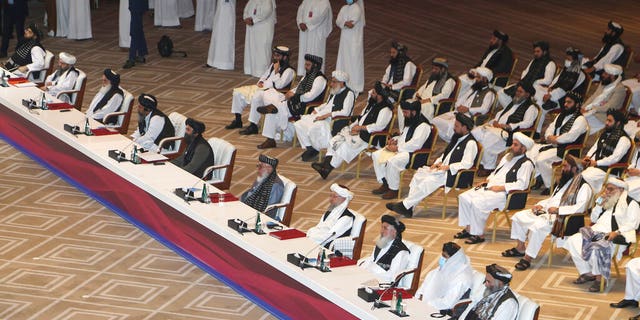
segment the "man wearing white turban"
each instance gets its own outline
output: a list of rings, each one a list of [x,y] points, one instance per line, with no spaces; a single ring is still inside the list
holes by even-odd
[[[74,67],[76,61],[76,57],[66,52],[60,52],[58,59],[58,69],[52,74],[45,79],[45,83],[46,91],[53,96],[57,96],[62,91],[72,90],[79,75],[79,72]],[[64,94],[57,98],[66,102],[70,102],[70,95]]]
[[[353,91],[345,85],[348,80],[348,76],[344,71],[336,70],[332,72],[330,95],[326,102],[315,108],[311,114],[301,116],[300,120],[296,121],[294,125],[297,136],[302,148],[306,149],[302,156],[302,161],[312,161],[318,154],[320,149],[329,148],[329,142],[333,135],[340,131],[341,127],[334,126],[332,133],[331,122],[333,117],[344,116],[350,116],[352,112],[355,99]]]
[[[348,206],[354,195],[346,186],[340,185],[333,183],[330,188],[331,192],[329,199],[329,207],[320,220],[317,225],[311,228],[307,232],[307,236],[315,242],[328,248],[332,241],[341,237],[350,235],[355,217],[353,213],[349,211]]]

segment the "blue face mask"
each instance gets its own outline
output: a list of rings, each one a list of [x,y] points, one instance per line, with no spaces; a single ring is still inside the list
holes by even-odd
[[[353,0],[346,0],[346,4],[349,5],[353,4]]]
[[[442,268],[446,262],[447,260],[448,259],[443,256],[440,256],[438,263],[440,268]]]

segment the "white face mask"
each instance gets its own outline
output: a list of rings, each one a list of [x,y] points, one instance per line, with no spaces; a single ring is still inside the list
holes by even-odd
[[[446,262],[447,260],[448,259],[443,256],[440,256],[438,263],[440,268],[442,268]]]
[[[571,66],[572,62],[573,61],[568,60],[564,60],[564,65],[567,69],[568,68]]]

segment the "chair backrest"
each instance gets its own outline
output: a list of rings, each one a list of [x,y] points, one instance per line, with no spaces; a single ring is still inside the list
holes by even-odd
[[[40,84],[40,83],[44,83],[46,77],[52,73],[54,65],[53,66],[53,61],[55,56],[51,51],[47,50],[45,51],[44,66],[44,67],[41,71],[40,69],[39,76],[34,78],[33,73],[30,72],[27,77],[29,81]]]
[[[287,92],[291,89],[295,87],[297,79],[297,74],[294,68],[290,68],[293,70],[293,77],[290,83],[286,86],[280,89],[275,89],[279,92],[283,93],[283,94]]]
[[[128,129],[133,108],[134,100],[133,95],[129,92],[123,89],[124,96],[122,104],[120,108],[119,112],[123,112],[124,114],[118,116],[118,119],[116,125],[119,129],[119,132],[124,135],[128,134]]]
[[[399,283],[398,287],[403,288],[412,294],[413,294],[417,291],[421,273],[423,257],[424,257],[424,248],[421,246],[409,241],[403,240],[403,242],[407,247],[410,251],[410,255],[406,270],[411,270],[415,269],[414,273],[406,275]]]
[[[623,52],[626,56],[622,66],[624,71],[625,70],[628,69],[632,60],[634,53],[633,49],[629,45],[625,45],[625,48]]]
[[[517,320],[538,320],[540,306],[532,300],[522,295],[520,295],[514,292],[514,294],[518,300],[519,308],[518,313]]]
[[[625,97],[624,99],[620,110],[627,116],[628,116],[629,110],[629,106],[631,102],[632,98],[632,93],[631,89],[627,86],[626,85],[624,86],[625,90]]]
[[[355,241],[353,249],[352,259],[356,260],[360,260],[362,245],[363,243],[367,220],[364,216],[352,210],[351,211],[355,217],[351,231],[351,236]]]
[[[295,199],[297,191],[297,186],[294,182],[283,176],[279,175],[284,184],[284,192],[281,199],[280,203],[286,203],[287,205],[278,209],[276,215],[277,219],[284,225],[289,226],[295,203]]]
[[[572,90],[577,92],[579,93],[584,97],[586,97],[591,87],[592,79],[591,75],[583,70],[581,70],[577,81]]]
[[[412,80],[411,85],[412,86],[417,88],[421,80],[423,72],[423,68],[421,65],[417,64],[416,65],[416,71]]]
[[[223,190],[229,189],[233,172],[237,150],[235,146],[225,140],[214,137],[208,140],[214,154],[214,166],[228,166],[219,169],[213,170],[211,174],[211,181],[219,181],[212,184],[217,188]]]
[[[86,73],[79,69],[76,69],[79,73],[78,77],[75,82],[73,90],[78,92],[70,93],[70,104],[74,106],[77,110],[81,110],[85,91],[86,87],[87,78]]]
[[[175,135],[173,136],[178,137],[183,137],[185,132],[186,126],[186,122],[187,118],[183,115],[177,112],[173,112],[168,115],[168,117],[174,127]],[[176,141],[173,150],[180,150],[181,145],[183,141]]]
[[[509,85],[509,81],[511,78],[513,74],[518,61],[518,59],[515,53],[513,53],[512,56],[512,65],[510,69],[509,73],[500,73],[494,74],[494,76],[491,82],[493,86],[506,87]]]
[[[537,103],[532,103],[532,105],[536,108],[537,112],[536,118],[532,126],[528,128],[522,128],[518,130],[533,139],[533,137],[536,131],[539,121],[544,121],[544,119],[541,120],[542,111],[541,107],[536,104]]]
[[[426,141],[425,140],[424,148],[420,150],[427,152],[419,153],[414,153],[410,161],[408,168],[416,170],[421,167],[427,164],[429,160],[430,156],[433,152],[437,140],[438,134],[438,128],[432,124],[430,125],[431,129],[430,134]]]

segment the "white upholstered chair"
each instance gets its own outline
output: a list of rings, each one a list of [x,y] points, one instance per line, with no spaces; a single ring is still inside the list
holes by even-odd
[[[410,255],[408,264],[405,270],[400,274],[407,273],[398,283],[398,287],[404,289],[413,294],[417,291],[420,279],[423,258],[424,256],[424,248],[421,246],[412,242],[405,240],[402,241],[407,247],[410,251]]]
[[[187,118],[183,115],[177,112],[173,112],[167,116],[174,127],[175,133],[174,137],[169,137],[162,139],[158,145],[160,153],[165,156],[171,159],[178,157],[184,150],[186,146],[183,142],[184,138],[185,129],[186,125],[185,122]],[[173,148],[170,148],[167,144],[171,142],[174,142]]]
[[[110,128],[118,130],[120,134],[126,135],[127,134],[133,107],[134,99],[133,95],[129,92],[123,89],[124,96],[122,104],[118,111],[109,113],[104,116],[102,122],[105,124],[107,124],[111,117],[117,117],[117,120],[115,124],[108,125]]]
[[[349,210],[354,214],[355,218],[353,224],[350,235],[336,239],[332,242],[331,247],[332,251],[338,250],[345,256],[350,258],[354,260],[359,260],[361,255],[361,251],[365,232],[367,219],[362,215],[352,210]]]
[[[230,188],[232,176],[237,150],[235,146],[225,140],[214,137],[207,140],[213,150],[214,158],[214,165],[206,168],[202,178],[207,180],[207,182],[219,189],[226,190]]]

